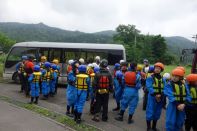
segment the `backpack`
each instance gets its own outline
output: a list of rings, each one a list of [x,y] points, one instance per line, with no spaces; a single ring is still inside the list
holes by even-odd
[[[109,77],[107,76],[100,76],[99,81],[99,88],[104,89],[109,88]]]
[[[126,72],[124,76],[125,78],[125,84],[128,86],[135,86],[136,84],[136,72],[133,72],[130,71]]]

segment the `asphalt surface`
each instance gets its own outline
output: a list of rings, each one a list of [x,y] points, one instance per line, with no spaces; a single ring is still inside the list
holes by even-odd
[[[90,101],[86,102],[82,117],[83,122],[89,124],[93,125],[103,130],[107,130],[120,131],[124,130],[133,131],[144,131],[146,130],[146,126],[145,111],[142,111],[142,100],[139,101],[138,106],[135,113],[133,117],[135,123],[131,124],[127,124],[128,114],[126,111],[124,117],[124,122],[121,122],[117,121],[113,118],[116,117],[118,112],[113,112],[112,109],[116,106],[115,101],[112,97],[112,93],[109,102],[109,112],[108,116],[109,118],[108,122],[104,122],[100,121],[101,122],[95,122],[91,120],[93,116],[89,114],[89,111]],[[39,101],[38,105],[49,109],[60,113],[65,113],[66,109],[66,88],[58,88],[58,92],[56,96],[47,100],[39,100]],[[30,98],[26,98],[24,94],[19,93],[20,85],[11,83],[0,83],[0,95],[4,95],[23,102],[29,102]],[[165,129],[165,109],[164,111],[163,109],[161,118],[158,122],[158,128],[160,131],[164,131]],[[142,92],[141,95],[139,96],[142,96]]]
[[[0,100],[0,131],[66,131],[67,129],[53,122],[46,118],[27,110],[14,106],[11,104],[4,102]]]

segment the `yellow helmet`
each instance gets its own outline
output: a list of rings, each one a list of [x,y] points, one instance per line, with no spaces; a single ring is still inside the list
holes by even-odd
[[[41,56],[41,60],[45,60],[46,61],[47,60],[46,56]]]
[[[137,71],[141,71],[143,68],[143,66],[138,64],[137,67]]]
[[[55,64],[59,64],[59,60],[58,59],[54,59],[52,62]]]

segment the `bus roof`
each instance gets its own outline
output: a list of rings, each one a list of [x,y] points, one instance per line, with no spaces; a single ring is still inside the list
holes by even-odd
[[[123,45],[115,44],[106,44],[90,43],[71,43],[55,42],[22,42],[20,43],[16,43],[16,44],[12,46],[15,47],[43,47],[47,48],[45,47],[52,48],[73,48],[90,49],[103,49],[120,50],[125,50],[124,46]]]

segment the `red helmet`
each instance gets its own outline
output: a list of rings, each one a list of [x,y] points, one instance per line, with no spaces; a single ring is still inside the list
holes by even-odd
[[[183,66],[179,66],[175,68],[180,69],[184,71],[185,74],[185,68]]]
[[[183,77],[184,75],[184,71],[180,69],[176,68],[173,70],[172,71],[172,75],[174,76],[178,76]]]
[[[154,64],[154,67],[160,67],[163,72],[164,68],[164,64],[159,62],[158,62]]]
[[[189,74],[186,78],[187,81],[189,82],[193,82],[197,81],[197,74]]]

